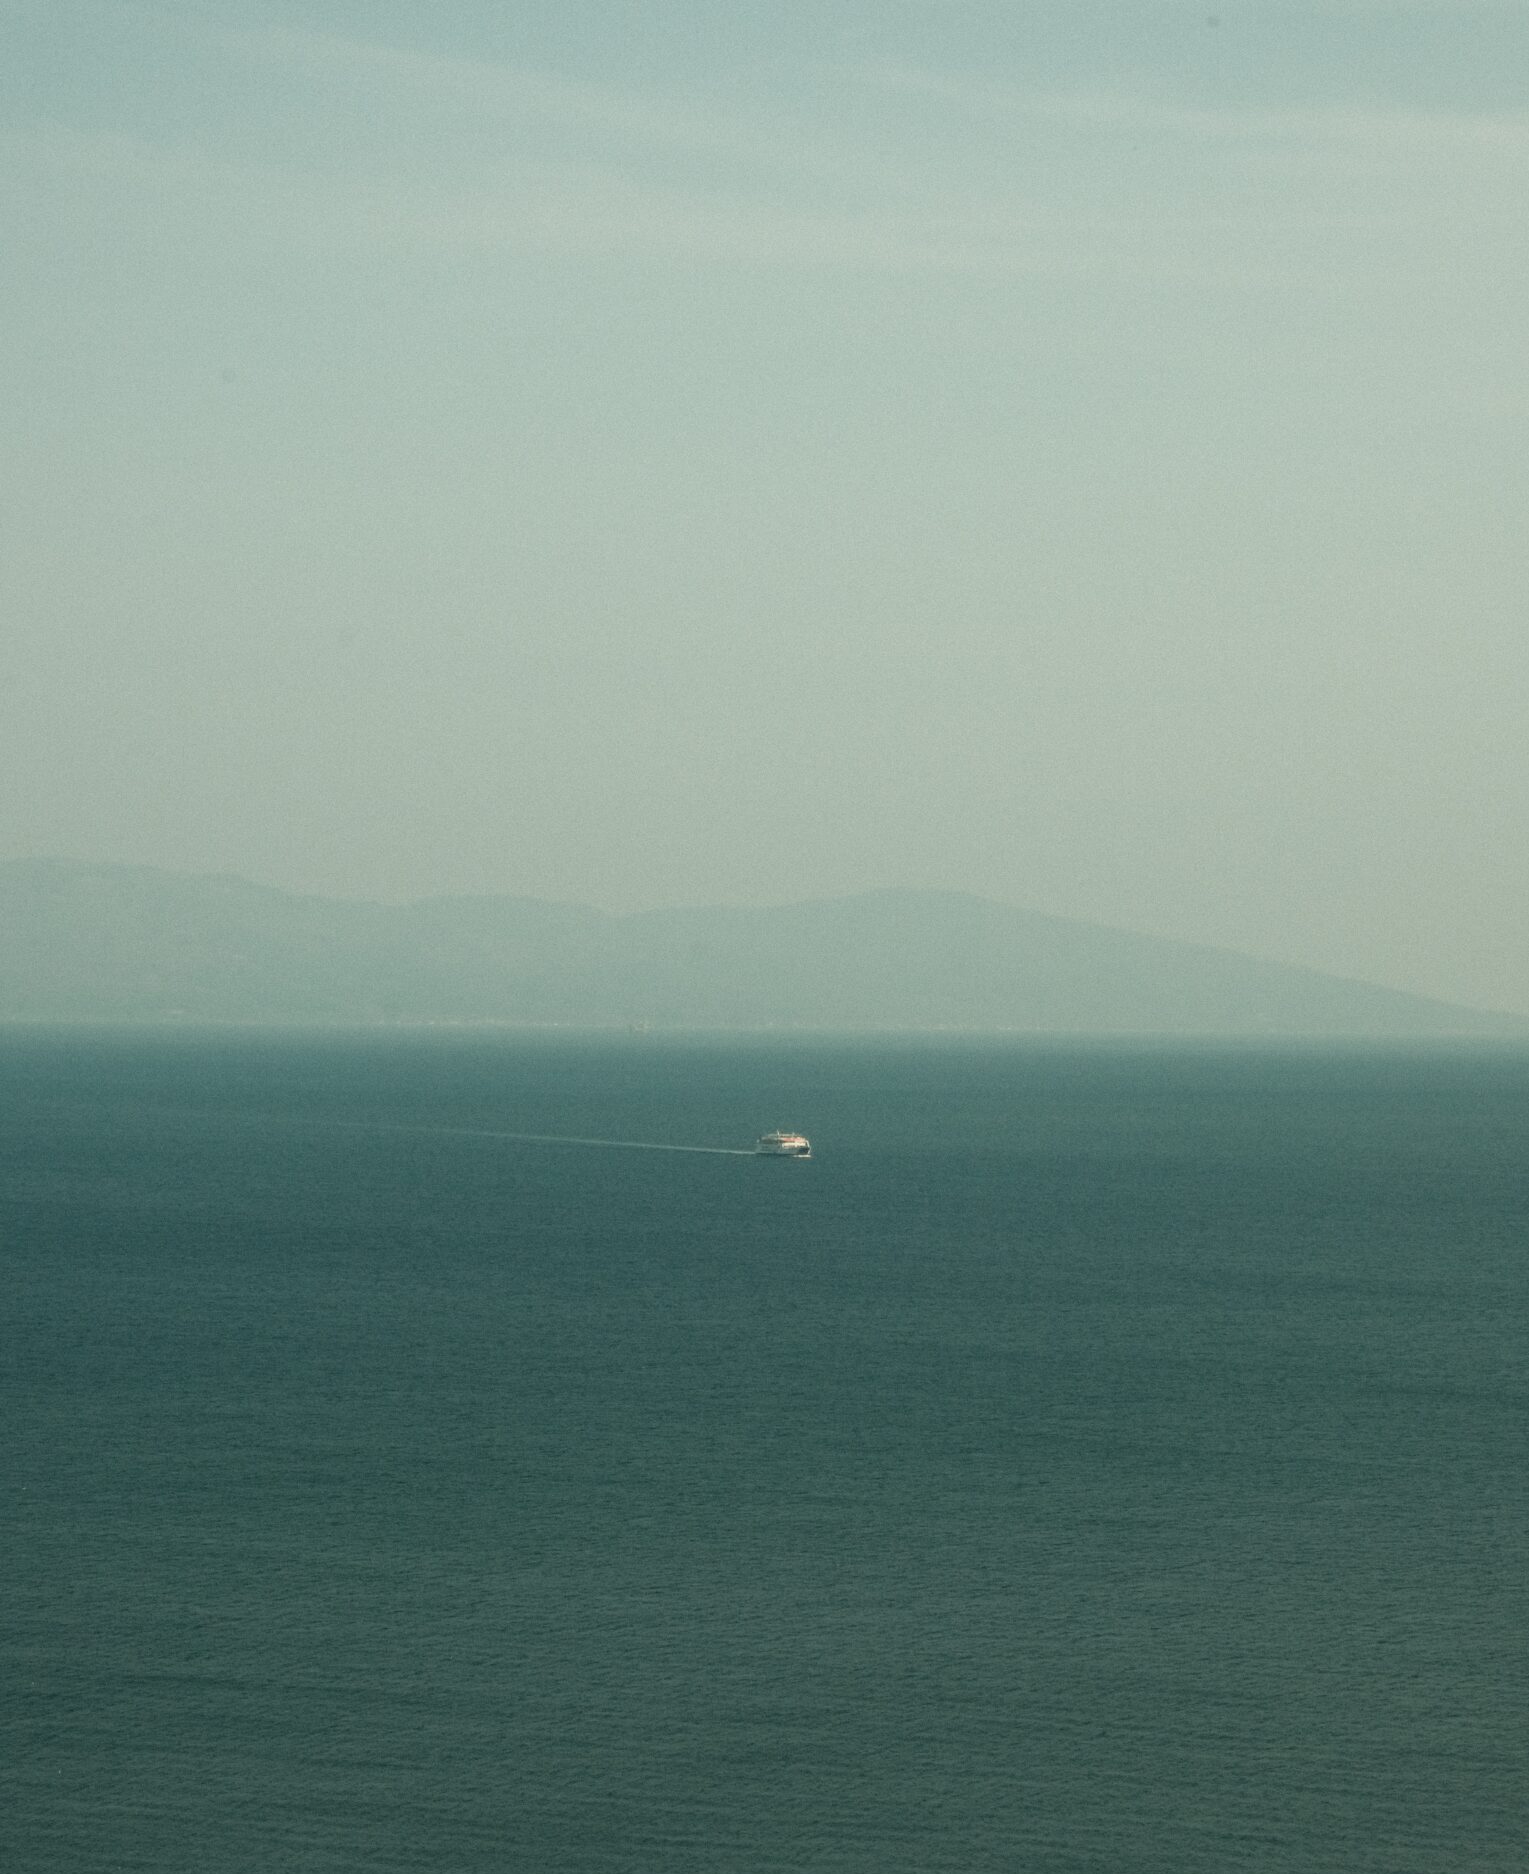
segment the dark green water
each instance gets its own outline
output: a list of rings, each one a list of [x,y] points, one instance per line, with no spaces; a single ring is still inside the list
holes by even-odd
[[[6,1473],[0,1575],[0,1863],[28,1874],[264,1870],[1137,1871],[1522,1870],[1529,1831],[1529,1055],[580,1040],[64,1036],[0,1035],[0,1196]],[[812,1134],[813,1163],[516,1142],[495,1130],[732,1147],[777,1124]]]

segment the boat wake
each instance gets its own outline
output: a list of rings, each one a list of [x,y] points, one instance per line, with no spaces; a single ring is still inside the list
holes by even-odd
[[[563,1135],[543,1135],[459,1128],[418,1128],[422,1131],[448,1131],[454,1136],[474,1136],[516,1142],[589,1147],[754,1157],[754,1152],[746,1149]]]
[[[569,1135],[545,1135],[485,1128],[450,1127],[406,1124],[397,1122],[335,1121],[331,1123],[353,1129],[410,1133],[417,1136],[468,1137],[510,1142],[583,1147],[753,1157],[756,1153],[749,1149]]]

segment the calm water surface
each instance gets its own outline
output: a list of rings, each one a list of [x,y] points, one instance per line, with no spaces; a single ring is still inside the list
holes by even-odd
[[[0,1555],[0,1857],[26,1874],[394,1870],[1066,1871],[1522,1871],[1529,1807],[1529,1054],[1497,1051],[1381,1052],[523,1038],[69,1035],[0,1032],[0,1180],[6,1475]],[[514,1141],[512,1131],[732,1148],[779,1124],[813,1136],[813,1163]]]

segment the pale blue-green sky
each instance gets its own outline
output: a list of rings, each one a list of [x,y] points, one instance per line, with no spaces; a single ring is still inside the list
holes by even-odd
[[[1529,11],[1516,4],[851,1],[810,5],[435,0],[0,0],[4,552],[0,559],[0,857],[36,853],[234,871],[288,887],[381,896],[500,890],[622,907],[690,901],[773,901],[883,885],[941,885],[1504,1006],[1529,1008],[1529,647],[1524,584]]]

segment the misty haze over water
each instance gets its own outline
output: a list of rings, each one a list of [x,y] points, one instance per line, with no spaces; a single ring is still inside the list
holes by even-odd
[[[1522,629],[1528,15],[1520,0],[1088,4],[1088,0],[838,0],[831,11],[652,0],[643,6],[234,0],[203,8],[17,0],[1,81],[9,186],[0,202],[10,281],[1,466],[8,518],[0,708],[0,854],[238,874],[298,893],[366,901],[508,896],[617,910],[800,903],[888,888],[957,892],[1486,1008],[1528,1009],[1529,635]]]

